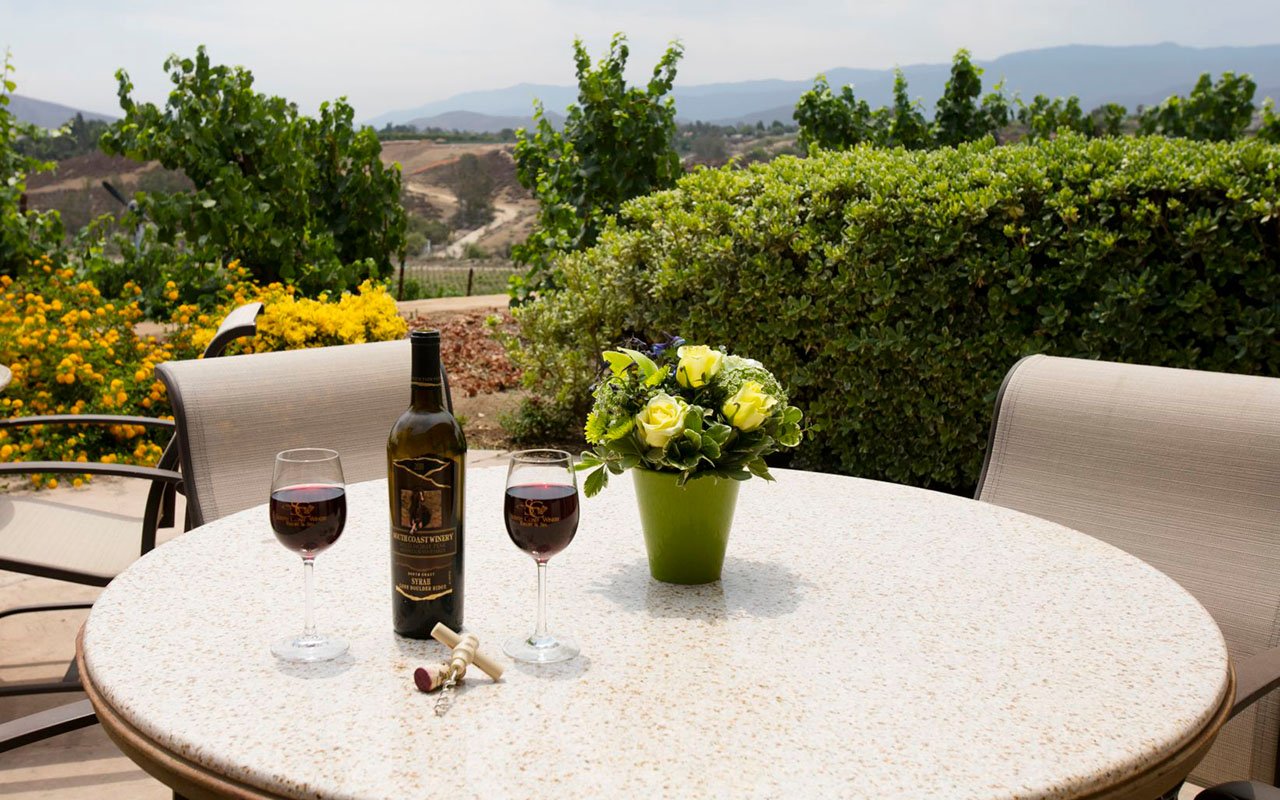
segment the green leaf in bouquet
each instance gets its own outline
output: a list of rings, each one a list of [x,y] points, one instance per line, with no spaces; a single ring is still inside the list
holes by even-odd
[[[593,497],[606,487],[608,482],[608,476],[606,470],[601,468],[588,475],[584,483],[584,491],[587,497]]]
[[[641,450],[635,436],[625,436],[618,439],[610,441],[608,446],[614,451],[622,456],[631,455],[641,456]]]
[[[644,459],[652,463],[661,463],[665,456],[665,448],[650,447],[644,454]]]
[[[721,449],[719,444],[712,438],[708,435],[703,435],[701,445],[701,451],[703,456],[713,463],[721,457]]]
[[[605,442],[612,442],[624,436],[632,431],[635,426],[635,419],[632,417],[628,417],[621,422],[607,429],[604,435]]]
[[[801,429],[797,426],[792,425],[783,427],[778,433],[777,440],[780,445],[784,447],[795,447],[799,445],[801,440]]]
[[[651,358],[638,351],[626,348],[620,348],[620,351],[630,357],[632,361],[636,364],[643,379],[647,379],[658,372],[658,366]],[[615,369],[615,374],[618,374]]]
[[[588,413],[587,420],[584,429],[584,434],[588,442],[599,442],[605,439],[606,431],[606,421],[601,414],[593,410]]]
[[[637,467],[640,463],[640,457],[637,453],[636,455],[628,455],[623,457],[620,462],[620,468],[624,470]]]
[[[597,454],[591,451],[582,451],[579,462],[574,467],[575,471],[584,471],[605,463]]]
[[[769,472],[766,464],[763,459],[757,458],[750,461],[746,464],[746,468],[749,470],[750,474],[764,479],[768,481],[775,480]]]
[[[691,444],[696,451],[701,451],[703,444],[703,438],[701,434],[694,430],[686,428],[683,434],[684,439]]]
[[[669,373],[669,366],[664,366],[644,378],[644,386],[655,386],[661,384],[666,378]]]
[[[784,411],[782,417],[783,424],[788,425],[799,425],[803,415],[800,409],[794,406],[789,406]]]
[[[733,429],[729,426],[722,423],[714,423],[705,429],[705,437],[710,439],[722,448],[731,436]]]
[[[703,419],[704,410],[696,406],[689,406],[684,418],[683,423],[686,431],[691,430],[698,433],[702,433],[704,428]]]
[[[624,352],[612,351],[606,351],[602,353],[602,357],[608,364],[612,372],[615,377],[622,377],[634,362],[634,360]]]

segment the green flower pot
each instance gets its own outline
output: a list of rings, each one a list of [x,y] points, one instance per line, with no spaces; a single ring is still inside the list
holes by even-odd
[[[678,584],[702,584],[720,580],[740,482],[712,477],[705,477],[688,481],[683,487],[677,486],[678,474],[636,468],[632,470],[652,578],[660,581]]]

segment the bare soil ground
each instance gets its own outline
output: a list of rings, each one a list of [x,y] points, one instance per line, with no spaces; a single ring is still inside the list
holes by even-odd
[[[487,312],[467,311],[440,311],[414,315],[409,320],[411,329],[435,328],[441,330],[442,358],[448,366],[455,414],[462,423],[469,449],[511,450],[510,437],[500,423],[503,416],[516,410],[525,395],[519,388],[520,372],[511,362],[496,337],[497,332],[513,333],[516,325],[505,308]],[[489,325],[492,317],[498,321],[496,327]]]
[[[451,185],[453,167],[464,154],[477,155],[493,182],[495,221],[478,230],[458,232],[444,256],[459,257],[465,244],[472,243],[491,253],[506,253],[511,244],[527,239],[537,212],[537,203],[517,181],[511,145],[483,143],[469,144],[445,144],[427,140],[383,142],[382,158],[385,163],[400,163],[402,171],[406,209],[430,218],[450,220],[457,211],[457,201]]]

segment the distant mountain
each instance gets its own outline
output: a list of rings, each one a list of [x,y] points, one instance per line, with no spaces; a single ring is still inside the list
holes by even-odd
[[[46,128],[57,128],[75,117],[77,113],[82,114],[85,120],[102,120],[110,122],[119,118],[117,117],[82,110],[59,104],[18,95],[11,95],[8,109],[20,121]]]
[[[422,118],[434,117],[448,112],[463,111],[492,116],[517,117],[527,119],[532,115],[534,100],[541,98],[547,110],[561,112],[577,99],[577,87],[530,84],[519,84],[505,89],[475,91],[456,95],[445,100],[429,103],[412,108],[388,112],[365,122],[379,129],[389,122],[393,124],[404,124]]]
[[[527,128],[532,126],[532,116],[528,114],[521,116],[498,116],[470,111],[453,111],[440,114],[412,119],[406,123],[422,130],[433,128],[448,131],[462,131],[486,133],[496,133],[506,129],[514,130],[523,127]],[[562,127],[565,116],[548,110],[546,116],[555,129]]]
[[[1260,87],[1256,100],[1275,95],[1280,83],[1280,45],[1198,48],[1166,43],[1157,45],[1119,46],[1073,45],[1011,53],[990,61],[974,62],[984,68],[983,83],[987,90],[1003,78],[1007,95],[1019,94],[1028,101],[1038,93],[1052,97],[1077,95],[1086,110],[1114,101],[1130,108],[1158,103],[1172,94],[1187,94],[1200,74],[1228,71],[1251,74]],[[813,86],[810,80],[763,80],[675,87],[674,94],[679,119],[713,121],[724,124],[790,121],[799,96]],[[403,111],[389,112],[369,121],[377,126],[462,110],[489,115],[528,118],[534,98],[541,98],[547,110],[562,111],[576,99],[576,87],[521,84],[504,89],[470,92]],[[891,103],[893,70],[834,68],[825,72],[832,87],[853,84],[857,96],[875,107]],[[930,114],[949,77],[950,63],[903,65],[912,98],[921,98],[925,111]]]

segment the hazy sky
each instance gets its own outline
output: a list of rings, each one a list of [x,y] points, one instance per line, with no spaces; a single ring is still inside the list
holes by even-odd
[[[259,90],[288,97],[309,113],[323,100],[346,94],[361,118],[448,97],[462,91],[503,87],[522,82],[572,84],[571,41],[579,34],[598,58],[615,30],[627,33],[632,45],[631,65],[637,78],[646,75],[671,38],[681,39],[687,52],[679,67],[679,84],[771,78],[806,79],[833,67],[887,68],[897,64],[947,61],[958,47],[968,47],[979,60],[1018,50],[1065,44],[1139,44],[1169,41],[1195,46],[1266,44],[1280,41],[1280,1],[1267,0],[865,0],[861,2],[812,2],[808,0],[463,0],[380,0],[360,3],[317,0],[143,0],[0,0],[0,46],[11,49],[20,94],[105,113],[116,113],[114,70],[125,67],[143,99],[162,101],[168,88],[161,64],[170,52],[189,55],[206,43],[215,62],[244,64],[254,72]]]

